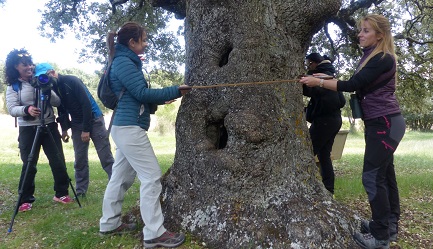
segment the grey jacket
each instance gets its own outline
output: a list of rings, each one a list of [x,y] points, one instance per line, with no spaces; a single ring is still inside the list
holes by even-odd
[[[25,107],[31,105],[35,106],[35,102],[41,97],[36,95],[35,88],[28,82],[21,80],[21,88],[17,93],[12,86],[8,86],[6,92],[6,101],[7,109],[10,115],[17,118],[19,126],[36,126],[41,124],[40,116],[35,118],[25,113]],[[49,101],[45,101],[46,109],[44,119],[46,125],[55,121],[55,115],[52,106],[60,106],[60,99],[52,89],[50,98],[49,96]]]

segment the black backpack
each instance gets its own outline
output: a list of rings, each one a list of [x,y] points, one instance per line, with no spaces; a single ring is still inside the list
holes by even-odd
[[[114,92],[113,92],[110,86],[109,75],[109,74],[111,67],[111,63],[108,63],[105,70],[104,71],[103,75],[102,75],[98,84],[97,93],[98,97],[106,108],[108,108],[112,110],[114,110],[112,116],[111,120],[109,125],[108,132],[110,132],[112,123],[117,107],[117,105],[119,101],[123,95],[125,91],[125,87],[124,89],[123,87],[118,97]]]
[[[99,83],[98,84],[97,93],[98,97],[106,108],[113,110],[116,108],[118,102],[122,96],[125,90],[124,87],[120,93],[119,97],[113,92],[110,86],[109,75],[109,74],[111,67],[111,63],[108,63],[104,72],[100,79]]]

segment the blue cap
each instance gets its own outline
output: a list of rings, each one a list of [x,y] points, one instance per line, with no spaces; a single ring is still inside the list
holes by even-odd
[[[54,68],[48,63],[39,63],[35,68],[35,76],[38,76],[42,74],[46,74],[46,72],[50,70],[54,70]]]

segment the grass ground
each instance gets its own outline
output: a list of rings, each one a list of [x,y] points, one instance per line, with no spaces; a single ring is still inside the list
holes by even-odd
[[[12,232],[7,233],[17,198],[18,180],[21,168],[16,139],[18,129],[14,127],[13,118],[1,114],[0,131],[0,196],[0,248],[127,248],[140,248],[140,233],[124,236],[102,237],[98,235],[98,226],[101,213],[101,202],[107,181],[106,176],[99,163],[94,148],[90,148],[91,183],[87,197],[81,201],[82,206],[80,209],[77,204],[67,205],[58,204],[53,202],[52,177],[45,155],[41,153],[36,180],[36,201],[33,208],[30,212],[20,213],[16,216]],[[401,230],[398,244],[394,244],[392,248],[416,249],[433,248],[433,174],[433,155],[431,151],[433,143],[433,133],[408,132],[405,137],[395,155],[395,161],[401,198],[402,215],[400,224]],[[369,217],[369,209],[366,195],[362,186],[361,177],[364,144],[362,135],[349,134],[342,158],[335,162],[336,180],[336,200],[348,205],[365,217]],[[151,132],[150,137],[162,168],[164,172],[170,167],[174,157],[175,143],[173,136],[160,136]],[[139,186],[137,181],[128,192],[123,207],[125,211],[137,207],[139,193]],[[64,144],[66,161],[69,175],[73,180],[73,151],[71,143]],[[193,248],[202,249],[206,247],[189,237],[186,242],[181,248]]]
[[[401,207],[401,213],[399,239],[397,244],[393,244],[391,248],[403,248],[424,249],[433,248],[433,182],[432,178],[433,172],[433,155],[430,151],[433,146],[433,133],[407,132],[395,154],[395,166],[400,195]],[[367,196],[362,186],[361,177],[363,158],[364,141],[362,134],[357,135],[349,134],[345,147],[342,159],[335,162],[336,184],[336,199],[342,202],[356,210],[365,217],[370,217],[370,209],[367,200]]]

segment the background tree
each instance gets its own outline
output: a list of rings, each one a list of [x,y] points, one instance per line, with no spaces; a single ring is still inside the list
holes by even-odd
[[[433,40],[432,17],[433,1],[402,0],[392,1],[385,1],[345,1],[338,14],[327,19],[323,29],[316,34],[312,41],[310,50],[328,54],[335,59],[335,65],[340,78],[346,79],[353,74],[354,65],[358,62],[353,58],[358,58],[361,52],[357,46],[356,31],[356,19],[368,12],[382,13],[390,19],[395,36],[397,52],[399,58],[398,67],[399,75],[397,93],[404,115],[410,128],[417,130],[431,130],[433,118],[432,112],[433,104],[431,65],[432,58],[431,49]],[[350,115],[350,109],[346,105],[345,112]],[[355,120],[350,119],[352,126]]]
[[[433,94],[431,90],[431,77],[425,73],[431,68],[430,61],[430,50],[432,38],[431,18],[432,0],[399,0],[395,1],[387,0],[343,0],[340,10],[335,14],[327,16],[323,24],[317,26],[318,32],[310,44],[310,51],[327,54],[334,58],[336,68],[340,73],[339,78],[349,78],[361,52],[357,44],[356,19],[368,12],[375,12],[383,14],[390,18],[396,38],[399,57],[400,87],[396,90],[409,126],[413,129],[421,129],[418,123],[424,123],[424,129],[430,129],[431,125],[428,120],[431,115],[432,102]],[[115,29],[125,21],[130,20],[142,22],[148,27],[154,48],[149,50],[150,64],[166,71],[176,71],[179,65],[184,62],[183,51],[174,35],[165,31],[166,23],[172,15],[155,6],[174,12],[176,17],[181,19],[186,16],[185,0],[180,1],[154,0],[110,0],[111,4],[91,1],[84,1],[78,0],[70,1],[62,0],[58,1],[50,0],[44,13],[44,20],[41,25],[41,29],[46,36],[54,40],[61,37],[66,30],[73,29],[76,36],[88,45],[81,52],[82,60],[94,59],[102,64],[106,56],[105,35],[108,30]],[[350,117],[350,110],[347,105],[342,112],[347,114],[352,125],[356,124]],[[418,75],[417,71],[424,72]]]
[[[148,81],[150,81],[152,85],[152,87],[163,87],[172,86],[173,84],[178,85],[182,84],[184,81],[184,75],[180,73],[177,71],[167,71],[159,69],[156,69],[149,72],[148,77]]]
[[[153,64],[160,69],[164,69],[170,71],[176,71],[179,65],[184,62],[184,51],[180,46],[175,34],[166,30],[168,22],[173,15],[160,8],[153,8],[148,1],[135,0],[127,1],[113,1],[113,6],[106,2],[97,1],[67,0],[49,0],[45,6],[46,8],[42,14],[43,18],[40,27],[42,35],[49,38],[54,41],[63,38],[64,33],[72,29],[77,39],[82,40],[86,46],[81,51],[82,60],[92,59],[99,63],[104,64],[107,57],[106,36],[107,32],[111,30],[116,30],[124,23],[128,21],[135,21],[145,24],[148,34],[149,48],[146,55],[147,62],[151,65]]]
[[[5,92],[6,86],[6,84],[3,84],[6,82],[4,72],[5,66],[4,62],[0,62],[0,91],[1,95],[0,100],[0,113],[8,113],[7,110],[5,103],[6,95],[6,90]]]
[[[433,99],[432,62],[433,28],[432,24],[433,14],[433,1],[425,1],[403,2],[400,6],[401,11],[408,13],[408,20],[402,24],[402,31],[396,35],[399,51],[400,61],[400,71],[398,96],[400,96],[399,100],[403,103],[403,110],[408,124],[412,129],[419,130],[431,130],[433,123]]]
[[[6,83],[5,75],[5,71],[4,73],[5,68],[5,64],[4,62],[0,62],[0,92],[3,92],[5,90],[6,86],[5,81]]]

